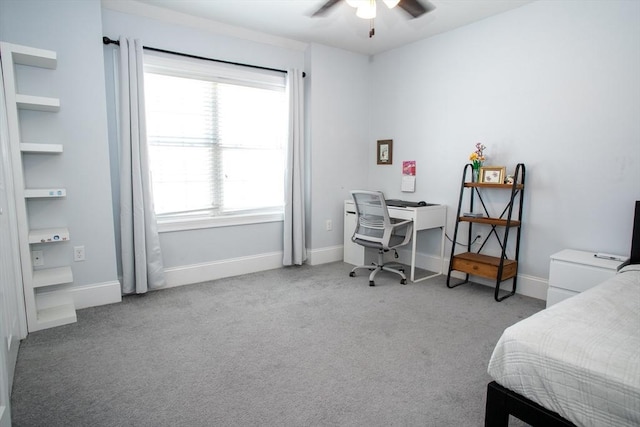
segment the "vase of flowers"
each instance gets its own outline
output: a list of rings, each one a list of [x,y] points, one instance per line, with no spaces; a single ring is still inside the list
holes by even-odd
[[[472,182],[479,182],[479,170],[482,166],[485,160],[484,151],[486,148],[486,146],[480,143],[476,143],[476,147],[475,151],[473,151],[469,157],[472,165]]]

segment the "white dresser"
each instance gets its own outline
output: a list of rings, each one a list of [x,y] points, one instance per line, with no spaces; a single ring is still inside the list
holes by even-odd
[[[615,275],[623,261],[598,258],[594,256],[594,252],[589,252],[567,249],[551,255],[550,267],[549,284],[546,303],[546,308],[565,299],[587,290]]]

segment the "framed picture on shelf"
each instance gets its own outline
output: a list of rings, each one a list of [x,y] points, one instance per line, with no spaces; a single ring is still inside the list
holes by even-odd
[[[506,168],[502,166],[496,167],[493,166],[489,167],[480,167],[480,182],[488,184],[503,184],[504,181]]]
[[[393,140],[377,140],[377,165],[392,165],[392,156]]]

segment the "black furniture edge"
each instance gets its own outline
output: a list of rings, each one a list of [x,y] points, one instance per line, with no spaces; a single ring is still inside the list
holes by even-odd
[[[488,384],[487,389],[485,419],[485,427],[508,427],[509,419],[509,414],[535,427],[576,427],[574,424],[552,411],[545,408],[525,397],[504,387],[494,381]]]

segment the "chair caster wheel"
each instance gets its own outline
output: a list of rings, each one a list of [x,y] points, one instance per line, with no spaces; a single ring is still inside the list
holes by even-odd
[[[353,271],[349,273],[350,278],[351,277],[355,277],[355,271],[354,273]]]
[[[401,279],[401,282],[399,282],[403,285],[406,285],[407,282],[406,279]]]
[[[404,268],[401,268],[397,270],[401,272],[404,273],[405,271],[405,269]]]
[[[375,285],[374,281],[369,281],[369,286],[374,287],[372,286],[376,286]]]

